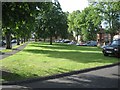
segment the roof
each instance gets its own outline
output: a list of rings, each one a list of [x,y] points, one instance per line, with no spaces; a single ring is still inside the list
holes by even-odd
[[[120,35],[115,35],[113,38],[113,40],[115,40],[120,39]]]

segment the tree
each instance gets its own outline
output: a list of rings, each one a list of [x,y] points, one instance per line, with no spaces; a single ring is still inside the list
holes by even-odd
[[[2,24],[3,31],[5,34],[6,38],[6,42],[7,46],[6,44],[6,49],[10,49],[12,48],[11,41],[11,34],[14,33],[16,35],[18,43],[19,45],[19,39],[21,35],[22,32],[24,32],[20,30],[23,29],[22,26],[22,25],[26,24],[30,22],[33,23],[34,21],[34,14],[36,11],[36,9],[37,3],[32,3],[24,2],[20,3],[12,2],[3,2],[2,5],[3,9],[2,10],[3,18],[2,16],[3,26]],[[25,31],[24,33],[27,31],[23,30]]]
[[[78,24],[79,20],[78,22],[79,18],[80,12],[79,10],[75,11],[74,11],[68,15],[68,28],[69,32],[74,31],[75,32],[77,37],[77,42],[78,40],[78,35],[81,34],[81,32],[80,34],[81,30],[79,26],[79,22]]]
[[[120,1],[116,2],[100,2],[96,3],[96,7],[98,10],[98,12],[100,12],[103,19],[103,21],[105,21],[106,26],[107,24],[106,31],[107,32],[111,34],[111,40],[113,40],[113,37],[119,29],[120,25],[120,18],[119,20],[120,16]]]
[[[101,21],[102,19],[99,12],[97,12],[97,10],[94,6],[90,5],[89,7],[85,8],[83,12],[80,14],[83,15],[81,18],[82,20],[82,17],[84,17],[84,21],[83,19],[81,23],[83,25],[83,29],[82,32],[84,35],[84,39],[85,41],[88,40],[86,41],[91,40],[96,40],[96,35],[99,29],[100,24],[101,26]],[[82,29],[82,26],[81,27]]]
[[[67,14],[63,12],[61,12],[58,18],[58,22],[56,24],[57,28],[56,26],[55,38],[56,36],[56,40],[58,36],[62,38],[63,39],[68,37],[68,32],[67,28],[68,30],[67,19]]]
[[[59,35],[62,37],[64,37],[63,31],[65,34],[67,30],[67,25],[66,18],[62,10],[58,1],[54,3],[53,4],[50,9],[50,10],[47,15],[48,16],[53,16],[49,18],[48,19],[47,24],[48,22],[48,27],[47,27],[49,31],[50,43],[51,46],[52,44],[52,37],[56,37],[54,36]],[[63,20],[64,19],[66,20]]]
[[[70,32],[71,30],[76,32],[77,34],[75,35],[81,35],[82,39],[81,37],[81,41],[96,40],[96,35],[99,25],[100,27],[101,22],[101,18],[99,14],[99,12],[97,12],[97,10],[94,6],[90,5],[90,6],[85,8],[82,12],[78,11],[74,11],[73,13],[69,14],[68,18],[69,22],[68,23]]]
[[[46,3],[47,5],[47,7],[42,8],[44,9],[39,9],[39,17],[41,17],[40,19],[35,22],[37,22],[36,26],[36,30],[35,33],[36,31],[36,36],[39,37],[45,38],[48,37],[50,38],[50,45],[52,45],[52,41],[53,37],[56,37],[56,40],[58,36],[62,37],[63,38],[68,35],[66,35],[67,33],[67,19],[66,15],[62,10],[58,1],[53,3],[52,2]]]

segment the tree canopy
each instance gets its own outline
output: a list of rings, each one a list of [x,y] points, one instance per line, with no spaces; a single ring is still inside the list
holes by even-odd
[[[98,12],[100,12],[103,19],[103,21],[105,21],[104,25],[105,23],[107,27],[106,28],[106,32],[110,33],[111,35],[111,41],[114,35],[115,35],[118,30],[119,32],[120,26],[120,1],[118,2],[102,2],[96,3],[96,6],[95,7],[97,8]]]
[[[75,32],[77,37],[79,34],[81,37],[81,41],[96,40],[96,35],[99,30],[102,23],[104,21],[107,27],[105,28],[106,32],[111,34],[111,39],[112,41],[112,37],[116,34],[119,29],[120,31],[120,2],[96,2],[91,4],[83,10],[81,11],[77,10],[72,12],[73,13],[63,12],[62,10],[59,2],[57,1],[54,2],[3,2],[2,5],[2,32],[3,34],[6,38],[7,45],[6,46],[7,49],[11,49],[11,36],[13,35],[15,36],[17,40],[17,44],[19,45],[21,39],[21,43],[25,42],[27,40],[34,34],[36,40],[42,38],[45,40],[47,38],[51,39],[50,40],[50,44],[52,44],[52,42],[53,38],[57,39],[58,37],[63,38],[67,38],[69,34],[67,33],[70,32]]]
[[[87,7],[83,10],[81,12],[77,10],[75,11],[74,11],[68,15],[68,26],[69,26],[68,30],[71,31],[75,31],[76,33],[79,32],[78,34],[82,36],[83,41],[96,40],[96,35],[100,29],[100,25],[101,26],[103,22],[105,22],[104,25],[106,24],[108,26],[104,29],[107,30],[104,32],[112,34],[111,35],[111,41],[112,39],[112,38],[120,28],[119,29],[120,25],[120,2],[93,2],[95,3],[90,3],[88,7]]]
[[[50,44],[52,44],[52,38],[56,36],[64,37],[66,36],[65,33],[67,34],[67,17],[65,13],[62,10],[60,6],[59,2],[38,2],[40,3],[36,2],[3,2],[2,5],[2,13],[3,15],[2,20],[3,26],[2,24],[3,31],[3,35],[5,35],[7,43],[7,49],[11,49],[11,34],[12,34],[16,37],[18,42],[17,44],[19,45],[20,43],[19,41],[24,39],[24,41],[31,37],[31,34],[34,33],[37,38],[43,37],[41,38],[50,38]],[[42,17],[40,18],[38,20],[38,17]]]

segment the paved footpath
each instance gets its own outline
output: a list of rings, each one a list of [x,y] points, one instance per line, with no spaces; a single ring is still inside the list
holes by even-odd
[[[17,48],[12,50],[11,52],[7,52],[3,53],[0,52],[0,60],[7,57],[12,55],[24,49],[27,44],[26,42],[25,44],[24,44]]]
[[[38,81],[30,83],[25,83],[17,85],[3,85],[2,87],[3,89],[1,90],[7,90],[4,88],[9,88],[9,90],[32,90],[34,88],[118,88],[118,80],[120,80],[120,74],[118,74],[118,65],[115,66],[101,69],[92,71],[85,73],[76,74],[72,75],[59,78],[55,79],[51,79],[42,81]],[[119,83],[120,85],[120,82]]]

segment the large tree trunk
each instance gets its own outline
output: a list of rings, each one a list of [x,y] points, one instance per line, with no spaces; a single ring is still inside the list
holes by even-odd
[[[20,45],[20,40],[21,39],[17,38],[17,45]]]
[[[50,36],[50,45],[52,45],[52,36]]]
[[[76,35],[77,37],[77,44],[78,42],[78,35]]]
[[[82,34],[80,38],[81,42],[83,42],[83,38]]]
[[[46,40],[46,38],[44,38],[44,43]]]
[[[21,42],[23,45],[23,38],[21,38]]]
[[[28,38],[24,38],[26,39],[24,40],[28,42]]]
[[[6,43],[6,49],[12,49],[11,38],[11,33],[12,32],[8,31],[5,33]]]
[[[98,34],[100,35],[100,40],[99,38],[100,46],[102,46],[102,33]]]
[[[23,39],[24,43],[26,42],[25,38]]]
[[[55,35],[55,40],[59,39],[58,38],[58,35]]]
[[[21,44],[23,44],[23,39],[21,39]]]
[[[111,42],[112,42],[114,35],[115,34],[110,34],[111,38]]]

